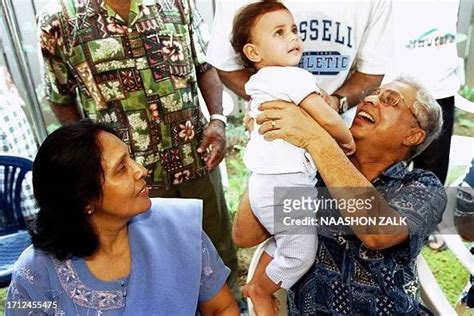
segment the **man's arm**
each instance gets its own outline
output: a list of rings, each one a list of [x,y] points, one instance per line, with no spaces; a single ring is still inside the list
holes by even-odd
[[[189,0],[185,2],[189,7],[189,13],[190,17],[188,27],[191,39],[191,48],[193,61],[197,74],[198,85],[210,114],[223,114],[222,103],[222,93],[223,87],[215,69],[210,64],[206,62],[206,52],[208,33],[208,28],[198,10],[196,6],[195,0]],[[197,150],[203,157],[206,162],[208,170],[214,169],[224,158],[226,146],[225,131],[225,126],[224,122],[217,120],[211,120],[209,124],[202,134],[202,142]]]
[[[371,89],[379,87],[385,75],[375,75],[367,74],[357,71],[355,71],[344,83],[341,87],[334,92],[336,94],[347,97],[349,106],[349,108],[354,106],[358,104],[361,98]],[[334,109],[339,110],[339,99],[332,95],[326,98],[326,100]]]
[[[400,222],[401,215],[390,207],[385,200],[365,177],[351,162],[339,147],[334,139],[302,109],[285,102],[276,101],[264,104],[260,108],[265,111],[257,117],[257,123],[262,125],[259,131],[265,135],[265,139],[270,140],[281,138],[299,147],[305,148],[311,155],[318,169],[333,198],[341,200],[374,198],[373,207],[368,208],[364,205],[353,212],[344,207],[340,207],[340,212],[343,217],[350,218],[352,223],[357,222],[358,218],[381,217],[389,217],[396,221]],[[377,224],[373,226],[367,225],[361,226],[351,225],[352,230],[369,249],[385,249],[404,242],[408,239],[408,227],[404,225],[394,225],[382,226]],[[276,121],[276,130],[272,126],[271,121]]]
[[[56,11],[48,12],[46,8],[40,12],[38,16],[38,40],[40,44],[40,64],[42,83],[46,99],[59,122],[63,125],[75,122],[82,118],[76,99],[76,90],[77,82],[74,76],[72,67],[68,64],[64,46],[66,45],[63,33],[62,23]]]
[[[379,87],[386,71],[387,67],[391,62],[391,58],[393,53],[393,26],[392,1],[380,0],[373,0],[369,6],[369,16],[360,47],[358,47],[355,72],[350,77],[346,79],[345,83],[338,89],[334,93],[347,97],[349,107],[355,106],[358,102],[360,97],[364,95],[370,89]],[[330,103],[332,106],[339,103],[336,97],[331,97]]]
[[[207,166],[209,170],[214,169],[222,160],[224,158],[226,147],[225,124],[219,120],[211,120],[207,128],[204,130],[202,142],[198,149],[199,153],[204,154]],[[222,95],[223,87],[215,69],[212,68],[198,75],[198,84],[207,107],[210,114],[223,114],[222,99]],[[205,154],[207,150],[210,150],[209,156]]]
[[[232,22],[234,17],[240,8],[246,4],[242,1],[215,0],[215,11],[213,23],[212,32],[207,49],[206,61],[218,70],[219,76],[224,85],[237,95],[245,99],[249,98],[245,93],[244,85],[250,77],[250,73],[240,65],[236,54],[229,40],[232,32]]]
[[[78,109],[77,104],[60,104],[52,102],[50,102],[50,105],[53,112],[60,123],[62,125],[74,123],[82,118],[82,116]]]
[[[227,71],[217,70],[220,78],[226,87],[242,98],[247,100],[250,98],[245,92],[245,83],[249,80],[250,76],[250,72],[246,69],[243,69],[235,71]]]
[[[210,114],[223,114],[222,97],[223,87],[222,83],[219,79],[216,69],[212,68],[203,73],[198,75],[198,85],[201,91],[203,98],[206,103],[207,108]]]

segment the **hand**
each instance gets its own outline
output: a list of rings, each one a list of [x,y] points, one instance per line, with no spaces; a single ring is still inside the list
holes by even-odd
[[[338,98],[334,96],[329,95],[325,90],[321,89],[321,94],[324,100],[332,108],[337,112],[339,112],[339,105],[340,103]]]
[[[252,132],[254,127],[254,122],[255,120],[250,116],[248,112],[246,112],[243,119],[243,123],[245,127],[245,128],[248,132]]]
[[[347,156],[350,156],[354,154],[356,150],[356,147],[354,139],[352,139],[350,143],[344,144],[340,144],[341,149],[342,149]]]
[[[218,120],[211,120],[206,128],[203,133],[203,139],[201,144],[197,150],[198,153],[202,154],[204,160],[205,160],[207,167],[209,171],[213,170],[222,160],[224,158],[226,149],[226,145],[225,128],[224,123]]]
[[[280,303],[277,298],[273,295],[269,295],[262,293],[258,287],[255,283],[250,283],[242,287],[242,292],[244,296],[250,298],[252,302],[253,308],[256,315],[261,316],[277,316],[279,312],[280,308],[279,307]]]
[[[307,149],[309,145],[316,143],[321,133],[328,133],[302,109],[291,103],[280,101],[274,101],[262,104],[259,108],[262,112],[257,118],[257,123],[261,125],[258,132],[263,135],[266,140],[282,139],[296,146]]]

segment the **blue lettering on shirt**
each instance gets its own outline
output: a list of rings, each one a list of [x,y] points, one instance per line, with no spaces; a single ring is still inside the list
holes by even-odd
[[[304,52],[298,66],[310,72],[315,75],[336,75],[342,71],[348,70],[350,66],[350,55],[342,55],[336,51],[320,51],[312,52]]]
[[[308,41],[321,41],[334,43],[333,51],[318,51],[304,52],[301,60],[299,66],[316,75],[336,75],[343,71],[348,70],[351,64],[351,59],[350,55],[343,55],[336,50],[342,45],[352,49],[352,27],[345,25],[338,21],[334,21],[327,19],[313,19],[299,22],[299,30],[300,36],[303,42]]]
[[[299,30],[300,36],[303,42],[307,40],[313,40],[311,41],[319,40],[328,42],[333,41],[338,44],[348,46],[346,47],[352,48],[352,26],[347,26],[341,25],[341,22],[337,21],[334,22],[330,20],[325,19],[321,20],[322,21],[313,19],[308,21],[303,21],[299,23]]]

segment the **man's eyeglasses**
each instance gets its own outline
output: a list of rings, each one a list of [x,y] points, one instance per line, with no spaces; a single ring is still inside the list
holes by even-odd
[[[405,100],[403,95],[399,91],[392,89],[384,89],[378,88],[374,89],[368,91],[368,92],[362,96],[364,97],[359,101],[363,102],[367,97],[372,96],[376,96],[379,102],[385,106],[396,107],[401,100],[405,104],[413,116],[420,127],[422,127],[415,113],[412,108]]]

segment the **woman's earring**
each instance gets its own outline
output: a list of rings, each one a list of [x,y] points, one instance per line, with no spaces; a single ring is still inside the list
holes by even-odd
[[[90,215],[93,213],[93,207],[91,206],[87,206],[86,208],[86,212],[89,216]]]

